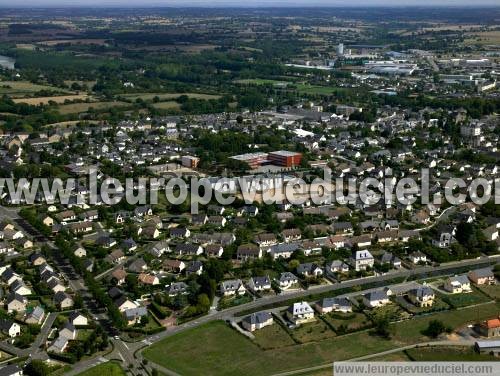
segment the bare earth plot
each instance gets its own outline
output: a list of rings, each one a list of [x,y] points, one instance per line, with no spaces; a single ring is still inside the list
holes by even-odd
[[[62,114],[66,114],[86,112],[91,108],[96,110],[100,110],[113,107],[125,107],[131,105],[125,102],[113,101],[110,102],[98,102],[84,103],[80,103],[61,105],[57,107],[58,111]]]

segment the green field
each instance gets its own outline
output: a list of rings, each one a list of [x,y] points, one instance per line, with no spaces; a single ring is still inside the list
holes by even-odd
[[[234,81],[235,83],[245,85],[288,85],[291,83],[289,82],[276,80],[268,79],[240,79],[242,80],[238,80]]]
[[[394,336],[389,340],[384,340],[365,331],[326,339],[321,341],[266,350],[262,349],[249,339],[238,333],[219,320],[172,336],[151,346],[144,351],[144,356],[150,360],[183,375],[266,375],[325,364],[332,361],[349,359],[369,354],[377,353],[404,345],[430,340],[421,333],[432,319],[440,320],[454,328],[491,317],[496,316],[500,307],[500,302],[459,310],[443,312],[390,325]],[[231,362],[226,361],[230,356]]]
[[[14,97],[20,97],[38,92],[42,90],[58,92],[63,94],[67,93],[67,91],[53,86],[45,85],[34,84],[30,82],[24,81],[0,81],[0,95],[8,95]]]
[[[80,376],[104,376],[102,375],[111,376],[123,376],[127,374],[124,371],[117,363],[113,362],[107,362],[94,367],[87,370],[77,375]]]
[[[330,95],[334,94],[338,92],[344,92],[348,89],[343,88],[326,86],[311,85],[305,84],[298,84],[297,87],[298,92],[302,94],[319,95]]]
[[[492,356],[479,354],[471,347],[464,347],[458,346],[456,347],[433,347],[409,349],[405,351],[410,360],[419,361],[485,361],[489,360],[492,361],[498,359]]]

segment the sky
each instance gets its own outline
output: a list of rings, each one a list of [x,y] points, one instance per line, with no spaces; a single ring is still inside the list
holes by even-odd
[[[239,7],[281,6],[342,6],[346,7],[359,6],[472,6],[476,7],[481,6],[500,6],[500,0],[479,0],[475,1],[465,0],[353,0],[349,1],[335,0],[249,0],[243,1],[239,0],[29,0],[21,3],[13,0],[0,0],[0,6],[5,7],[32,7],[55,6],[67,7],[83,6],[81,7],[110,6],[143,7],[150,6],[165,6],[184,7],[189,6],[212,7],[235,6]]]

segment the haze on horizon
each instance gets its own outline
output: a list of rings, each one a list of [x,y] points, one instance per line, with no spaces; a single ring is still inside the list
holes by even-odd
[[[24,8],[31,7],[57,6],[62,7],[104,7],[108,6],[133,7],[211,7],[276,7],[319,6],[344,7],[395,6],[399,7],[404,6],[418,6],[422,7],[443,6],[466,6],[470,7],[491,6],[500,6],[499,0],[480,0],[472,3],[465,0],[430,0],[423,2],[420,0],[359,0],[351,1],[329,0],[249,0],[245,2],[234,0],[144,0],[140,1],[136,0],[75,0],[71,1],[65,0],[31,0],[27,3],[22,4],[8,0],[0,0],[0,7]]]

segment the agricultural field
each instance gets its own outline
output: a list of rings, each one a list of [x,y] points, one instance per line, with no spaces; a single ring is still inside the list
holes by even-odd
[[[136,93],[134,94],[126,94],[121,96],[129,100],[136,101],[134,100],[140,99],[144,101],[152,101],[156,97],[158,97],[160,101],[166,101],[177,98],[184,95],[192,99],[199,99],[203,100],[218,99],[222,96],[218,95],[199,93]]]
[[[24,81],[0,81],[0,95],[8,95],[14,98],[17,98],[32,94],[41,91],[52,91],[64,94],[68,93],[67,91],[53,86],[45,85],[34,84],[30,82]]]
[[[91,108],[95,110],[99,110],[108,109],[114,107],[125,107],[130,105],[126,103],[118,101],[114,101],[110,102],[102,102],[80,103],[60,105],[57,108],[60,114],[65,115],[65,114],[80,113],[89,111]]]
[[[14,103],[24,103],[28,104],[33,105],[49,104],[49,102],[54,102],[58,104],[63,104],[67,101],[84,100],[82,101],[93,98],[87,94],[79,94],[75,95],[57,96],[45,97],[23,98],[19,98],[13,99]]]
[[[152,106],[157,109],[162,110],[179,110],[180,108],[180,104],[174,101],[167,101],[165,102],[154,103]]]
[[[104,375],[109,376],[123,376],[127,374],[124,371],[117,363],[113,362],[106,362],[108,363],[101,364],[79,374],[77,376],[100,376]]]

